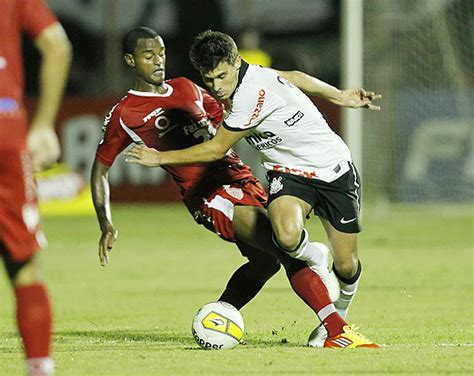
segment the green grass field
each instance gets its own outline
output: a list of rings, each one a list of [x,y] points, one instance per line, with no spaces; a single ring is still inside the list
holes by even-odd
[[[361,237],[360,254],[364,264],[364,278],[347,320],[361,327],[361,332],[384,346],[377,350],[339,350],[305,348],[305,340],[318,321],[316,317],[292,292],[283,272],[274,277],[255,300],[242,310],[246,326],[245,340],[249,343],[229,351],[204,351],[197,348],[190,332],[191,318],[201,305],[218,297],[231,273],[243,260],[235,247],[195,224],[182,205],[141,207],[114,206],[114,221],[120,233],[108,267],[100,268],[97,256],[98,228],[94,217],[45,218],[45,227],[50,245],[43,258],[55,311],[55,355],[58,375],[165,375],[210,374],[214,375],[367,374],[472,374],[474,370],[473,220],[471,207],[434,208],[393,206],[385,216],[375,216],[369,207],[364,214],[364,231]],[[0,376],[22,375],[23,366],[21,347],[14,328],[12,295],[3,270],[0,286]],[[309,227],[312,239],[324,239],[318,221],[312,218]]]

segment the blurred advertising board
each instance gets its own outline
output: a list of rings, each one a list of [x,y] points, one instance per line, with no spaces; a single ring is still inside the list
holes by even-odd
[[[79,215],[88,215],[94,213],[93,202],[92,204],[90,186],[84,177],[78,172],[74,171],[64,164],[58,164],[47,170],[40,172],[35,175],[37,181],[38,189],[39,204],[42,215],[62,216]]]
[[[474,184],[474,127],[471,118],[467,114],[472,112],[474,97],[472,93],[466,98],[470,106],[463,106],[457,93],[445,90],[414,90],[403,93],[400,98],[397,144],[399,170],[398,198],[403,201],[437,201],[454,202],[469,201],[473,200]]]

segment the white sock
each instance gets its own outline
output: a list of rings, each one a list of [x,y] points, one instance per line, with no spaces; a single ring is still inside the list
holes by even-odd
[[[351,304],[354,298],[358,288],[362,273],[361,273],[355,282],[351,284],[347,284],[342,281],[338,278],[340,287],[340,295],[334,304],[340,316],[344,319],[346,318],[350,304]]]
[[[327,264],[327,260],[326,253],[327,248],[325,244],[317,242],[311,242],[305,247],[304,253],[307,258],[306,262],[311,266],[315,265],[318,266],[322,266],[326,267],[329,265],[323,265],[323,263]]]
[[[302,240],[299,245],[294,251],[290,251],[282,249],[292,257],[306,262],[310,265],[320,265],[323,261],[323,256],[322,251],[318,248],[317,243],[309,243],[309,236],[306,230],[303,228]],[[281,248],[282,248],[278,243],[278,241],[273,236],[274,243]]]
[[[53,359],[50,357],[42,357],[40,358],[31,358],[26,360],[27,376],[53,376],[55,367]]]

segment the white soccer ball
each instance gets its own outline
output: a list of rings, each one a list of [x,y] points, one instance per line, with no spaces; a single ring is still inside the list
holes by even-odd
[[[208,350],[214,349],[218,350],[223,349],[230,349],[236,346],[242,338],[244,333],[244,323],[243,318],[239,311],[229,303],[218,301],[209,303],[200,308],[194,317],[192,325],[192,334],[198,345],[202,348]]]

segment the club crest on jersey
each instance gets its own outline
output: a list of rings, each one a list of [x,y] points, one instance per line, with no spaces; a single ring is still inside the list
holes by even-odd
[[[276,194],[277,193],[283,189],[283,183],[281,183],[282,178],[281,176],[277,178],[275,177],[274,177],[271,182],[269,187],[269,191],[270,195]]]
[[[224,186],[225,191],[231,196],[237,199],[237,200],[241,200],[244,196],[242,189],[228,186],[227,184],[226,186]]]

